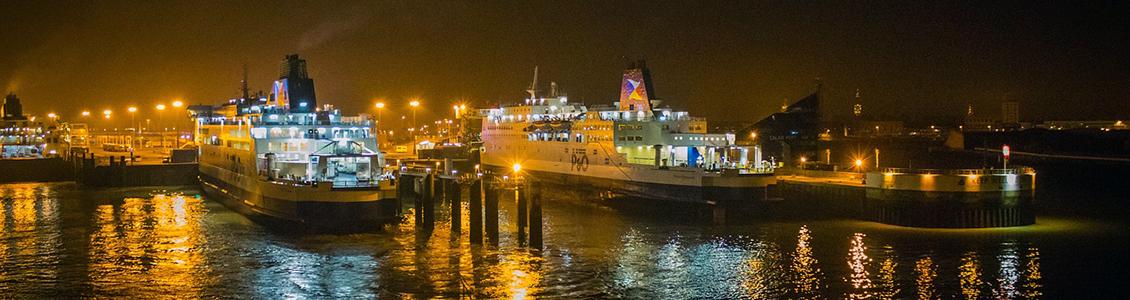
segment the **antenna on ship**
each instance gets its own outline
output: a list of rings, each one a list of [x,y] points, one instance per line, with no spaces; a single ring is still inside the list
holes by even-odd
[[[538,68],[539,67],[535,66],[533,80],[531,84],[526,91],[530,94],[530,99],[535,99],[536,97],[537,88]]]
[[[248,67],[246,63],[242,65],[243,69],[243,75],[241,83],[242,101],[248,101],[250,98],[248,84]]]

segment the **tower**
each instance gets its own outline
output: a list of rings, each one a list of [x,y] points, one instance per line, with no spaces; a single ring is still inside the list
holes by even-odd
[[[853,107],[853,114],[856,119],[860,118],[862,114],[863,108],[863,106],[861,102],[861,92],[858,88],[855,94],[855,103]]]

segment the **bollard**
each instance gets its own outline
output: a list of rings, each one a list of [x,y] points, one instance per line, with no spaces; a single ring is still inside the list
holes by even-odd
[[[532,194],[530,201],[529,226],[530,238],[529,247],[539,250],[543,248],[543,239],[542,208],[542,198],[541,187],[536,184],[532,184],[530,193]]]
[[[483,185],[481,179],[475,179],[472,183],[469,189],[469,210],[470,240],[472,244],[482,244],[483,234],[483,226],[482,222],[483,214],[482,200],[483,194]]]
[[[499,214],[498,207],[500,194],[497,188],[489,184],[484,185],[485,191],[485,210],[484,214],[486,235],[491,244],[497,245],[499,241]]]
[[[451,228],[456,238],[461,231],[461,202],[462,186],[455,179],[447,180],[448,187],[445,190],[449,192],[450,204]]]
[[[712,220],[715,225],[724,225],[725,223],[726,211],[724,207],[720,204],[716,204],[711,207],[712,211]]]

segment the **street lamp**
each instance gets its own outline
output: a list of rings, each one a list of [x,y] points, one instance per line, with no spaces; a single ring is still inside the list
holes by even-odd
[[[380,144],[385,141],[381,137],[381,132],[380,128],[383,110],[385,106],[385,103],[379,100],[375,105],[377,111],[376,130],[378,142],[378,148],[380,148]]]
[[[166,105],[164,104],[157,104],[155,107],[158,112],[157,117],[158,122],[158,127],[162,127],[163,126],[162,117],[162,112],[166,109]],[[162,132],[162,137],[163,137],[163,133]],[[164,130],[161,131],[163,132]]]
[[[91,113],[88,111],[82,111],[81,114],[82,117],[89,117]]]
[[[130,114],[131,120],[131,125],[129,126],[135,126],[133,131],[134,139],[131,143],[131,149],[133,146],[133,142],[136,142],[138,131],[139,129],[135,121],[135,117],[137,110],[136,106],[131,106],[127,108],[127,110]]]
[[[416,113],[417,109],[420,105],[420,101],[413,99],[409,104],[412,110],[412,128],[415,129],[417,125],[416,120]],[[416,136],[414,132],[413,134],[413,150],[415,145],[414,144],[416,143],[415,138]]]

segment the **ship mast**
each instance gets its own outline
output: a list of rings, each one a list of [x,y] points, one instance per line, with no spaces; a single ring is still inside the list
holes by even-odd
[[[538,68],[539,67],[535,66],[533,78],[532,82],[526,91],[530,94],[530,99],[535,99],[536,97],[537,88]]]
[[[248,69],[247,64],[243,64],[243,75],[241,83],[242,101],[248,101],[250,98],[248,84]]]

